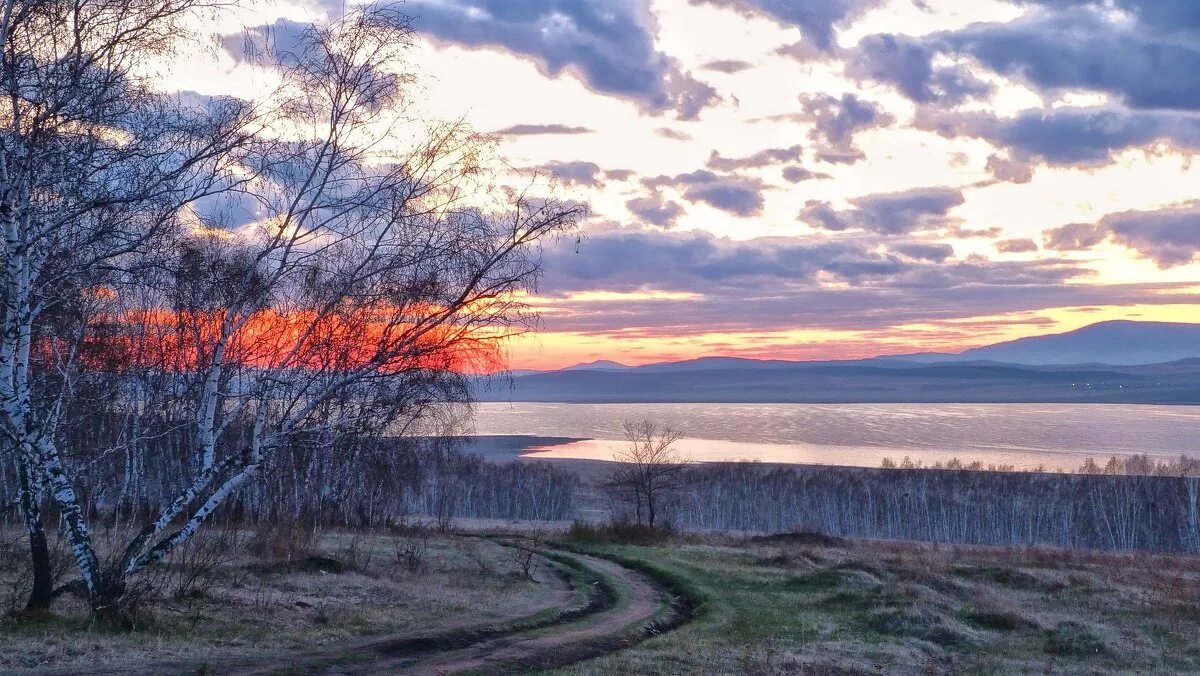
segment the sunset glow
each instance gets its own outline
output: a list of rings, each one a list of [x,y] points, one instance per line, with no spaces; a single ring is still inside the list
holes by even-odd
[[[634,364],[709,355],[802,359],[837,359],[926,350],[954,351],[999,340],[1070,330],[1104,318],[1197,322],[1200,166],[1191,160],[1200,143],[1200,97],[1193,86],[1149,65],[1165,49],[1180,63],[1199,58],[1194,48],[1171,38],[1175,9],[1137,13],[1124,3],[866,0],[843,1],[821,18],[766,0],[674,0],[514,4],[495,0],[412,0],[405,5],[419,34],[410,60],[423,94],[414,115],[464,121],[494,135],[510,168],[500,182],[524,186],[533,172],[554,178],[561,196],[590,204],[591,215],[580,234],[545,246],[545,275],[529,305],[542,316],[541,331],[506,342],[512,368],[551,368],[603,358]],[[268,75],[245,58],[243,39],[230,35],[223,51],[170,68],[171,87],[250,97]],[[253,9],[262,39],[283,40],[315,18],[343,12],[343,4],[310,0],[295,4],[262,3]],[[1073,26],[1074,38],[1060,38],[1061,25]]]

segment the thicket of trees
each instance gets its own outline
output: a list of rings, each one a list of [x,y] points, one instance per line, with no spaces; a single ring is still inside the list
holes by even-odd
[[[670,519],[683,528],[777,532],[812,530],[838,536],[1013,546],[1039,545],[1119,550],[1200,553],[1200,477],[984,472],[963,470],[800,467],[770,469],[752,463],[702,464],[690,468]]]
[[[235,525],[266,521],[352,527],[387,525],[414,516],[439,519],[476,518],[542,521],[573,519],[580,480],[574,473],[544,462],[492,462],[459,451],[449,442],[432,436],[397,439],[374,439],[333,449],[299,443],[287,445],[272,457],[261,478],[232,496],[218,518]],[[161,512],[187,481],[185,461],[191,455],[178,449],[191,439],[178,433],[155,444],[158,453],[146,455],[111,454],[90,465],[79,498],[85,513],[115,525],[136,525]],[[13,463],[0,465],[0,523],[20,523],[19,494]],[[88,448],[86,438],[70,442],[72,449]],[[137,468],[126,465],[130,458],[136,458]],[[52,507],[46,515],[53,521],[55,515]]]
[[[1156,459],[1146,454],[1134,454],[1126,456],[1112,456],[1102,464],[1090,457],[1074,471],[1081,474],[1118,476],[1125,475],[1161,476],[1168,477],[1193,477],[1200,476],[1200,460],[1184,455],[1167,460]],[[979,460],[965,461],[958,458],[926,464],[921,460],[905,456],[898,462],[886,456],[881,462],[881,469],[918,469],[922,468],[1000,472],[1014,472],[1021,471],[1015,465],[999,463],[985,463]],[[1040,472],[1048,471],[1046,467],[1041,466],[1031,471]]]
[[[121,622],[128,580],[185,544],[223,505],[242,498],[345,491],[368,463],[333,460],[379,437],[445,433],[455,425],[451,404],[468,398],[463,371],[493,356],[496,342],[531,325],[521,298],[537,281],[539,242],[573,227],[583,207],[493,184],[486,161],[489,142],[462,125],[415,122],[408,113],[411,77],[403,58],[412,35],[407,17],[388,6],[356,6],[341,18],[311,26],[284,40],[250,40],[264,87],[253,100],[165,93],[159,65],[198,44],[208,4],[199,0],[26,0],[4,3],[0,18],[0,225],[4,237],[0,281],[0,452],[29,541],[35,581],[28,608],[47,609],[54,599],[45,529],[61,527],[94,612],[105,621]],[[141,528],[111,559],[101,560],[89,528],[113,480],[138,501]],[[306,452],[328,457],[318,462],[299,461]],[[300,497],[277,507],[302,506]],[[333,473],[314,481],[310,471]]]

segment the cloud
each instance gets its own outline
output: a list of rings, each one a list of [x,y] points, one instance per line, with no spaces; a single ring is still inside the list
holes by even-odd
[[[995,245],[997,250],[1002,253],[1024,253],[1035,252],[1039,250],[1037,243],[1032,240],[1033,239],[1010,239],[998,241]]]
[[[1062,108],[1044,110],[1036,109],[1023,111],[1012,117],[1002,118],[979,112],[960,113],[956,112],[925,111],[917,115],[916,125],[949,137],[966,136],[986,139],[1010,150],[1017,161],[1042,161],[1052,164],[1102,164],[1110,161],[1114,153],[1132,147],[1142,147],[1158,141],[1169,141],[1178,148],[1200,149],[1200,117],[1149,111],[1129,111],[1111,108]]]
[[[873,194],[851,200],[851,208],[843,210],[833,208],[827,201],[809,201],[801,212],[799,218],[813,227],[836,232],[852,230],[861,230],[887,235],[896,235],[946,228],[958,222],[946,216],[950,210],[964,203],[962,192],[955,188],[929,187],[894,193]]]
[[[797,166],[789,166],[782,169],[782,177],[786,180],[793,183],[798,183],[808,180],[832,178],[828,174],[811,171],[803,167]]]
[[[891,250],[905,257],[915,260],[922,261],[943,262],[955,255],[952,244],[912,242],[892,245]]]
[[[309,23],[292,21],[287,19],[279,19],[273,23],[246,28],[240,33],[221,36],[220,44],[224,51],[237,63],[256,63],[269,64],[275,61],[274,55],[284,55],[295,54],[302,50],[306,34],[313,25]]]
[[[786,148],[770,148],[759,151],[749,156],[738,158],[729,158],[721,156],[718,151],[713,150],[707,163],[708,168],[720,171],[731,171],[739,169],[762,167],[777,164],[800,161],[804,149],[799,145],[794,145]]]
[[[999,180],[1024,183],[1032,175],[1031,163],[1042,161],[1052,164],[1097,164],[1109,162],[1114,152],[1165,140],[1186,151],[1200,147],[1200,54],[1200,10],[1194,0],[1021,0],[1028,10],[1010,22],[977,22],[961,28],[917,37],[881,34],[865,36],[847,55],[847,73],[854,77],[890,83],[918,105],[917,126],[937,130],[946,135],[982,137],[1013,151],[1013,156],[989,159],[988,167]],[[989,89],[971,70],[985,69],[1024,83],[1047,97],[1047,106],[1004,118],[981,112],[950,112],[948,106],[985,95]],[[1098,92],[1111,97],[1107,103],[1090,108],[1051,106],[1064,92]]]
[[[1041,0],[1039,8],[1011,22],[977,24],[939,36],[938,41],[949,49],[967,53],[994,71],[1026,81],[1041,89],[1086,89],[1110,93],[1134,109],[1200,110],[1200,80],[1194,76],[1200,69],[1200,23],[1196,19],[1196,4],[1190,0],[1146,0],[1117,2],[1126,12],[1115,12],[1108,2]]]
[[[805,95],[801,97],[803,113],[796,118],[809,121],[815,125],[810,136],[817,145],[817,158],[823,161],[839,163],[854,162],[865,157],[853,142],[854,133],[866,129],[885,126],[893,122],[894,118],[875,103],[859,99],[855,94],[845,93],[840,99],[826,94]]]
[[[1027,183],[1032,180],[1033,168],[1029,163],[1018,161],[995,154],[990,154],[985,167],[997,180],[1013,183]]]
[[[1146,212],[1128,212],[1111,216],[1104,219],[1111,231],[1114,241],[1133,250],[1150,259],[1162,268],[1184,265],[1195,261],[1200,253],[1200,205],[1194,205],[1184,208]]]
[[[1048,230],[1044,234],[1044,244],[1047,249],[1062,251],[1077,251],[1089,249],[1105,241],[1108,236],[1107,228],[1097,223],[1074,223]]]
[[[205,196],[193,202],[191,206],[193,212],[207,227],[228,230],[234,230],[267,217],[271,214],[254,195],[238,190],[232,190],[216,194]]]
[[[898,35],[875,34],[864,37],[849,57],[846,69],[849,75],[861,80],[872,80],[891,84],[911,100],[921,103],[957,104],[969,98],[985,96],[990,90],[990,86],[959,65],[934,67],[933,62],[937,47],[919,39]]]
[[[760,214],[764,203],[762,194],[764,187],[761,181],[744,177],[721,175],[705,170],[672,176],[661,175],[653,178],[643,179],[643,184],[654,191],[665,186],[671,186],[682,191],[682,197],[690,201],[705,203],[717,209],[739,216],[746,217]]]
[[[632,199],[626,202],[626,207],[643,222],[666,228],[672,227],[677,219],[683,212],[683,208],[676,202],[664,199],[661,195],[656,194],[651,196]]]
[[[717,183],[695,185],[685,190],[684,197],[689,200],[703,202],[713,207],[739,216],[746,217],[760,214],[764,203],[760,187],[744,183],[738,183],[716,182]]]
[[[1097,223],[1073,223],[1045,232],[1047,248],[1066,251],[1087,250],[1108,241],[1124,246],[1153,261],[1162,269],[1191,263],[1200,257],[1200,200],[1159,210],[1129,211],[1106,215]]]
[[[712,4],[733,8],[745,14],[759,14],[783,23],[798,27],[807,41],[812,43],[819,52],[829,52],[836,47],[834,29],[848,24],[868,10],[883,5],[883,0],[692,0],[692,4]]]
[[[526,124],[513,125],[493,132],[498,135],[513,136],[542,135],[575,135],[592,133],[593,130],[585,127],[551,123],[551,124]]]
[[[701,68],[711,71],[732,74],[746,70],[753,67],[751,63],[740,60],[717,60],[706,63]]]
[[[545,75],[558,76],[565,71],[576,74],[587,86],[600,93],[628,98],[650,111],[674,110],[682,119],[694,119],[703,108],[719,100],[714,89],[683,72],[676,61],[655,48],[652,32],[653,18],[640,0],[410,0],[403,8],[414,15],[414,25],[419,33],[465,46],[500,48],[531,59]]]
[[[573,242],[547,249],[542,290],[554,303],[555,311],[545,315],[550,330],[677,336],[718,331],[765,331],[795,328],[885,329],[899,324],[1038,310],[1048,307],[1188,302],[1188,284],[1130,285],[1067,283],[1087,280],[1090,270],[1080,263],[1053,259],[996,261],[977,256],[954,260],[949,245],[917,242],[900,243],[883,252],[871,237],[773,237],[738,241],[699,231],[655,231],[611,227],[593,232],[576,254]],[[622,300],[619,311],[565,298],[578,291],[683,292],[679,299],[646,301]]]
[[[602,184],[601,178],[602,170],[597,164],[591,162],[577,161],[566,162],[554,161],[538,167],[538,169],[554,176],[564,183],[577,185],[598,186]]]

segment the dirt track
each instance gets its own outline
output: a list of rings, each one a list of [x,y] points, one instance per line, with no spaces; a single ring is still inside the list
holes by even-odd
[[[338,675],[400,673],[447,674],[486,670],[490,673],[560,666],[617,649],[643,638],[644,629],[666,610],[667,596],[662,588],[644,575],[609,560],[579,554],[555,551],[554,556],[584,570],[594,587],[588,607],[571,610],[564,607],[560,619],[533,628],[494,632],[486,629],[462,627],[460,640],[445,634],[436,640],[426,641],[400,638],[326,650],[321,653],[258,665],[238,665],[218,673],[241,674],[298,673]]]
[[[409,664],[378,662],[356,671],[336,670],[332,673],[395,673],[399,671],[447,674],[482,670],[527,669],[560,665],[615,649],[641,638],[643,629],[663,610],[664,594],[654,583],[643,575],[610,561],[579,555],[573,555],[605,578],[617,591],[617,599],[613,608],[590,615],[573,622],[536,631],[511,635],[481,642],[461,650],[442,653]]]
[[[609,560],[551,548],[538,560],[538,577],[555,586],[554,603],[546,607],[517,609],[509,621],[484,626],[464,625],[431,635],[397,636],[356,641],[305,653],[222,660],[200,664],[167,663],[138,665],[126,671],[106,669],[103,673],[174,674],[324,674],[333,675],[397,673],[447,674],[480,671],[491,673],[555,667],[618,650],[647,636],[646,628],[672,612],[671,595],[660,585],[643,574]]]

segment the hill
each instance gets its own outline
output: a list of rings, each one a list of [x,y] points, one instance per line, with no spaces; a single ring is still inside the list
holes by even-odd
[[[752,402],[770,403],[925,402],[1013,402],[1200,403],[1200,324],[1116,321],[1099,323],[1068,333],[1033,337],[972,349],[956,354],[921,353],[861,360],[805,362],[724,357],[709,357],[631,367],[604,360],[558,370],[517,375],[507,384],[480,384],[475,391],[480,400],[583,402]]]

